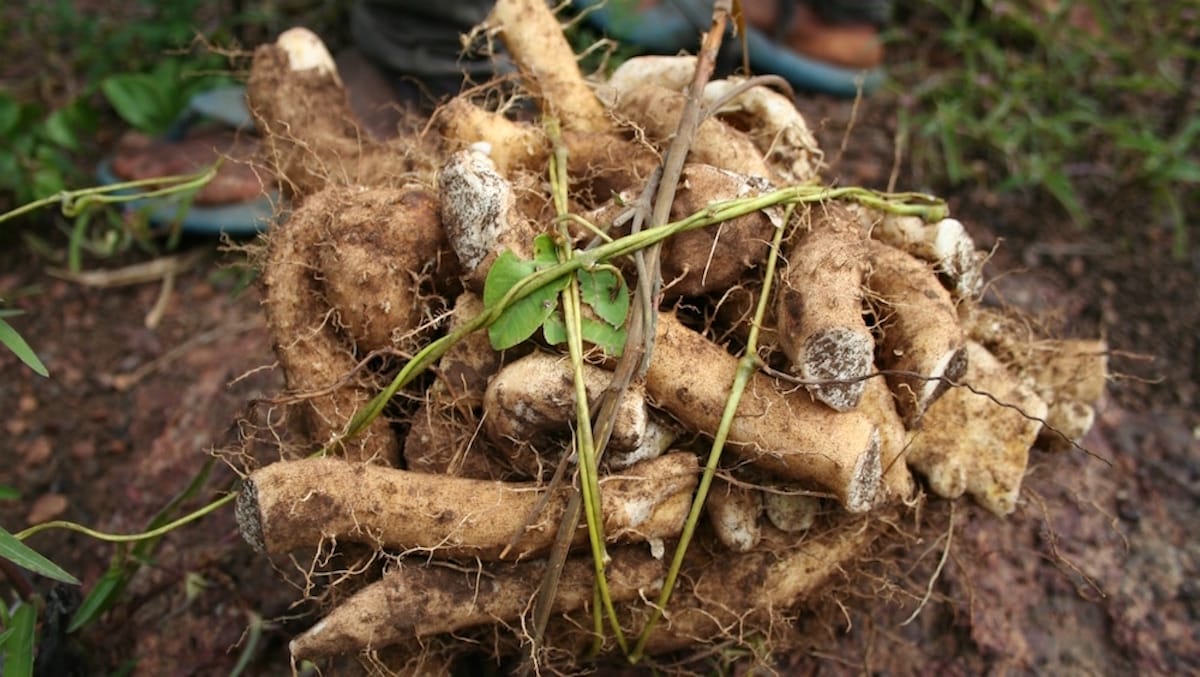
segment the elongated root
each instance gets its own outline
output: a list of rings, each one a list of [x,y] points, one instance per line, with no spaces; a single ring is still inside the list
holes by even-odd
[[[868,510],[874,503],[881,479],[879,432],[870,418],[855,411],[840,413],[814,402],[803,392],[782,393],[768,376],[752,375],[728,434],[729,450],[741,458],[783,478],[804,482],[834,495],[844,508],[854,513]],[[696,332],[682,325],[673,314],[659,313],[653,361],[646,375],[646,389],[652,400],[692,430],[713,431],[718,429],[727,395],[738,368],[737,359]],[[703,372],[695,368],[705,364]]]
[[[243,536],[254,548],[271,553],[285,553],[300,547],[315,546],[328,539],[406,550],[428,551],[440,557],[498,559],[510,542],[515,542],[508,559],[523,559],[549,549],[567,499],[565,490],[549,496],[533,524],[525,528],[525,521],[544,501],[546,490],[534,484],[495,482],[409,472],[329,458],[312,458],[298,461],[277,462],[249,475],[239,496],[237,515]],[[672,538],[680,532],[698,478],[697,459],[690,453],[673,453],[626,469],[620,475],[601,479],[605,535],[613,540],[634,541]],[[586,538],[586,529],[579,529],[577,542]]]
[[[380,649],[413,638],[452,632],[476,625],[513,622],[527,612],[537,592],[547,562],[543,560],[492,566],[487,569],[450,567],[433,563],[397,565],[379,579],[340,604],[314,626],[291,642],[290,651],[296,659]],[[610,593],[615,602],[629,601],[658,592],[665,572],[665,562],[652,557],[646,547],[629,546],[610,550],[611,559],[605,569]],[[571,557],[566,561],[552,606],[553,613],[562,614],[583,608],[592,602],[594,565],[590,557]]]
[[[868,247],[871,267],[867,280],[882,336],[879,352],[880,366],[889,370],[888,379],[897,400],[897,407],[908,427],[914,427],[929,406],[965,371],[967,356],[963,349],[965,337],[949,294],[939,283],[926,264],[894,248],[871,242]]]
[[[562,36],[561,28],[542,0],[498,0],[488,20],[489,24],[498,26],[513,58],[525,76],[525,84],[545,115],[557,118],[565,129],[589,132],[603,131],[611,128],[611,120],[601,104],[584,81],[573,52]]]
[[[351,419],[372,397],[371,389],[354,381],[343,381],[355,370],[356,362],[350,342],[340,337],[333,324],[332,310],[321,305],[322,291],[310,263],[315,260],[326,229],[325,218],[341,209],[331,210],[325,202],[337,199],[340,189],[330,188],[327,197],[317,194],[289,219],[275,228],[269,241],[263,275],[265,312],[272,331],[275,349],[286,376],[288,389],[307,396],[298,406],[306,424],[308,436],[313,444],[323,446],[343,436]],[[373,460],[393,465],[398,455],[397,442],[385,418],[379,417],[359,436],[343,442],[336,450],[355,460]]]
[[[867,249],[857,226],[839,205],[824,205],[814,210],[814,221],[809,232],[799,239],[787,257],[787,267],[781,276],[776,306],[777,342],[793,366],[793,370],[802,380],[814,382],[806,386],[812,395],[837,411],[848,411],[857,407],[866,386],[865,378],[873,369],[875,343],[863,317],[862,283],[867,263]]]

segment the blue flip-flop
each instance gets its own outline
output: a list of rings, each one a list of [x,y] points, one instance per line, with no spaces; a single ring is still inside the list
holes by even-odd
[[[158,225],[178,224],[182,232],[205,235],[226,234],[236,236],[254,235],[267,229],[274,219],[280,198],[277,192],[268,192],[254,200],[237,203],[213,205],[194,205],[182,210],[180,200],[170,197],[141,199],[122,204],[127,210],[146,213],[151,223]],[[253,131],[254,124],[245,101],[245,90],[243,86],[228,86],[205,91],[194,96],[183,113],[170,127],[163,138],[169,141],[181,141],[193,125],[203,120],[213,120],[236,130]],[[96,177],[103,186],[125,182],[113,173],[113,157],[107,157],[96,167]],[[117,191],[132,195],[133,191]]]
[[[572,5],[583,14],[585,22],[620,42],[638,47],[650,53],[671,54],[686,50],[694,51],[698,47],[700,33],[709,26],[711,2],[701,0],[669,0],[643,10],[620,6],[610,0],[572,0]],[[862,70],[835,66],[800,55],[775,42],[754,27],[746,27],[746,46],[752,70],[782,76],[796,89],[824,93],[843,98],[854,98],[860,93],[869,94],[879,87],[885,76],[879,68]]]

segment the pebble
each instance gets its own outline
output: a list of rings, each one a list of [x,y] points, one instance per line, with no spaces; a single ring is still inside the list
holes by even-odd
[[[25,433],[29,427],[28,421],[20,418],[13,418],[5,422],[5,431],[12,437],[17,437]]]
[[[74,458],[81,460],[85,460],[94,456],[96,452],[96,445],[92,440],[86,439],[77,441],[72,445],[71,454]]]
[[[35,500],[28,513],[27,520],[28,524],[37,524],[58,518],[65,513],[69,505],[69,501],[65,495],[56,493],[47,493]]]
[[[49,437],[42,436],[33,440],[25,450],[23,455],[25,462],[29,465],[39,465],[46,462],[52,455],[53,449]]]
[[[33,413],[38,407],[38,401],[34,396],[28,394],[20,396],[18,403],[18,410],[22,413]]]

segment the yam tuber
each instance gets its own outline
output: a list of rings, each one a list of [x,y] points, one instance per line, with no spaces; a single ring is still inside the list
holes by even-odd
[[[535,476],[540,475],[541,466],[546,463],[552,468],[558,460],[550,455],[563,449],[557,441],[568,437],[575,418],[576,398],[571,364],[564,356],[535,352],[506,366],[490,381],[484,397],[485,429],[492,442],[508,453],[514,464]],[[642,449],[650,417],[641,388],[630,388],[614,411],[614,426],[609,446],[615,451],[629,454]],[[584,363],[582,371],[589,401],[596,401],[612,379],[609,371]]]
[[[589,132],[602,131],[612,128],[610,118],[583,78],[573,52],[563,36],[561,28],[544,0],[497,0],[487,23],[499,28],[512,57],[524,75],[524,85],[538,103],[543,114],[558,119],[565,129]]]
[[[760,546],[733,558],[727,551],[697,543],[688,550],[683,566],[687,578],[677,589],[661,622],[657,624],[646,646],[646,653],[652,655],[736,640],[751,632],[771,633],[783,616],[808,597],[816,595],[857,558],[879,532],[855,523],[833,530],[800,538],[764,524]],[[592,638],[589,622],[576,618],[576,626],[564,622],[551,629],[548,644],[558,647],[575,647],[575,656],[583,653],[591,643]],[[640,631],[651,611],[648,604],[626,606],[622,624],[631,633]]]
[[[895,395],[897,407],[907,427],[914,427],[927,409],[965,370],[964,333],[958,321],[956,310],[948,292],[943,288],[928,265],[899,250],[872,241],[867,244],[870,263],[867,284],[880,333],[878,359],[881,370],[888,370],[887,379]]]
[[[530,124],[513,121],[498,112],[487,110],[476,105],[461,95],[450,100],[436,111],[434,119],[447,155],[468,149],[476,144],[483,143],[491,149],[490,156],[498,173],[503,176],[511,176],[520,168],[544,165],[549,153],[549,142],[542,130]]]
[[[781,493],[773,491],[763,491],[763,498],[764,511],[771,524],[776,528],[787,533],[798,533],[806,531],[812,526],[821,509],[820,498],[802,493]]]
[[[316,251],[326,299],[335,310],[340,322],[362,354],[379,349],[417,345],[418,331],[439,308],[430,308],[431,301],[441,302],[434,292],[433,281],[456,277],[457,265],[450,253],[439,217],[437,198],[424,190],[345,189],[329,193],[321,239]]]
[[[289,644],[292,655],[298,659],[378,649],[416,637],[425,637],[489,623],[512,623],[528,612],[543,575],[545,560],[492,566],[484,569],[440,566],[435,563],[402,563],[385,572],[382,578],[343,601],[324,618]],[[621,603],[658,592],[667,567],[662,560],[653,558],[646,547],[627,546],[609,550],[610,558],[605,571],[612,600]],[[578,610],[592,604],[594,565],[590,557],[573,557],[566,560],[551,608],[557,614]]]
[[[782,228],[782,216],[776,209],[753,213],[708,227],[679,234],[664,243],[662,258],[662,274],[671,295],[693,296],[726,289],[738,283],[747,271],[765,262],[775,228]],[[672,204],[671,218],[681,219],[708,208],[712,203],[761,195],[772,188],[762,177],[745,176],[704,164],[689,164],[684,166],[680,187]]]
[[[755,488],[740,485],[717,479],[706,498],[704,509],[716,537],[725,547],[734,552],[743,553],[754,549],[760,543],[762,533],[759,523],[759,518],[763,511],[763,499],[762,492]]]
[[[263,135],[267,163],[283,186],[295,196],[309,195],[330,184],[344,185],[391,186],[421,165],[418,141],[406,138],[387,143],[374,141],[358,122],[352,111],[332,59],[318,37],[305,28],[294,28],[280,35],[276,43],[263,45],[256,49],[247,83],[247,102],[257,128]]]
[[[845,509],[852,512],[868,511],[875,501],[881,478],[879,431],[870,419],[857,412],[835,412],[811,400],[805,392],[781,393],[769,377],[757,373],[750,378],[728,436],[729,451],[756,466],[786,479],[805,482],[833,494]],[[737,359],[696,332],[682,325],[672,313],[659,313],[653,358],[645,377],[647,392],[655,405],[668,412],[688,428],[711,436],[718,428],[731,384],[738,369]]]
[[[1045,402],[983,347],[972,341],[966,344],[968,368],[962,380],[986,396],[962,387],[951,389],[928,409],[919,430],[914,432],[906,457],[908,464],[927,479],[933,492],[945,498],[957,498],[966,492],[995,515],[1006,516],[1014,510],[1032,446],[1047,410]]]
[[[894,396],[883,379],[877,377],[868,379],[859,410],[877,424],[880,436],[881,463],[883,471],[882,487],[877,498],[877,503],[906,502],[913,496],[916,486],[907,465],[905,458],[907,452],[908,436],[902,420],[895,407]]]
[[[974,299],[980,295],[983,285],[983,265],[985,254],[977,250],[972,239],[958,219],[946,218],[930,223],[919,217],[880,213],[863,207],[854,206],[853,210],[862,224],[868,228],[872,237],[886,244],[932,264],[935,272],[949,281],[952,290],[958,299]]]
[[[754,143],[744,134],[714,118],[707,118],[699,125],[688,159],[692,162],[711,165],[740,175],[758,177],[773,181],[776,176]],[[620,96],[617,109],[645,134],[648,140],[660,145],[675,134],[686,103],[685,95],[659,86],[647,85],[635,89]]]
[[[370,389],[346,379],[354,370],[356,362],[351,344],[339,336],[332,323],[332,310],[322,303],[323,293],[312,267],[329,221],[345,208],[346,189],[334,186],[309,197],[288,220],[275,226],[269,239],[263,271],[264,305],[274,344],[290,390],[306,396],[297,406],[302,413],[311,442],[320,447],[342,436],[355,413],[369,401],[373,394]],[[340,444],[340,452],[350,459],[394,464],[398,456],[396,440],[385,418],[379,417],[359,435]]]
[[[744,88],[745,78],[735,76],[706,83],[703,95],[705,104],[710,107],[723,102],[713,113],[745,132],[779,175],[788,183],[802,183],[815,179],[822,164],[822,154],[814,137],[803,117],[796,109],[791,98],[762,85]],[[644,85],[654,85],[678,92],[684,92],[690,83],[698,60],[693,56],[641,56],[629,59],[622,63],[599,90],[600,97],[611,107],[618,107],[617,98]],[[744,90],[729,98],[738,87]]]
[[[516,208],[516,200],[511,184],[499,173],[489,157],[490,149],[486,144],[477,144],[468,149],[454,153],[445,163],[438,175],[438,188],[441,201],[441,219],[451,246],[469,279],[476,289],[481,289],[492,261],[501,251],[508,249],[524,258],[531,258],[532,241],[537,233],[535,227],[527,222]]]
[[[319,457],[271,464],[248,475],[238,498],[237,516],[243,537],[257,550],[281,554],[300,547],[315,546],[328,539],[405,550],[429,551],[439,557],[497,559],[515,537],[520,536],[507,558],[525,559],[549,549],[567,498],[565,489],[553,493],[533,524],[522,532],[526,518],[539,505],[546,489],[534,484],[497,482],[431,475]],[[600,480],[605,536],[614,542],[672,538],[679,533],[699,477],[696,457],[688,453],[673,453],[637,465]],[[576,541],[582,543],[587,531],[581,524]]]
[[[798,240],[787,256],[776,301],[777,343],[792,363],[792,370],[804,381],[820,383],[805,384],[808,391],[817,399],[838,411],[848,411],[857,407],[866,386],[865,378],[873,371],[875,342],[864,320],[862,285],[867,263],[867,248],[857,227],[840,205],[824,204],[812,210],[813,222],[809,231]]]

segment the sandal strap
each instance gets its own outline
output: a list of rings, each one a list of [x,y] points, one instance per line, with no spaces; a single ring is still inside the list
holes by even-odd
[[[879,29],[885,28],[892,20],[894,5],[893,0],[806,0],[812,9],[825,21],[831,24],[869,24]]]

